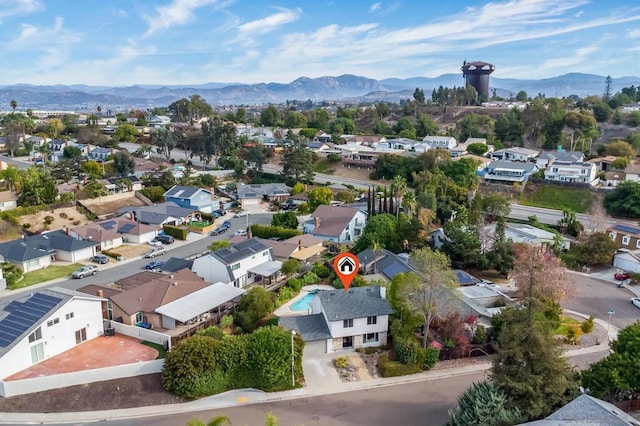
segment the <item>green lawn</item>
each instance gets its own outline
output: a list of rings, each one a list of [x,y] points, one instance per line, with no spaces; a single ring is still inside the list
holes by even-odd
[[[582,322],[578,320],[573,318],[567,317],[560,317],[561,325],[555,330],[555,334],[558,335],[565,335],[567,334],[567,330],[569,327],[573,327],[580,326]]]
[[[33,285],[60,278],[67,277],[74,271],[83,265],[79,263],[76,263],[64,266],[49,266],[49,267],[24,274],[24,278],[11,287],[13,289],[27,287]]]
[[[328,160],[324,159],[322,159],[317,162],[314,166],[314,172],[318,173],[327,174],[333,174],[334,170],[330,167]]]
[[[553,186],[540,186],[535,191],[521,197],[519,203],[524,205],[562,210],[563,208],[567,208],[579,213],[588,213],[594,198],[593,194],[588,189],[578,188],[572,188]]]
[[[166,356],[166,351],[163,345],[147,341],[143,341],[139,343],[148,346],[157,350],[158,351],[158,355],[156,359],[164,359]]]
[[[196,228],[203,228],[211,225],[211,222],[209,221],[203,220],[205,221],[193,221],[188,223],[189,226]]]

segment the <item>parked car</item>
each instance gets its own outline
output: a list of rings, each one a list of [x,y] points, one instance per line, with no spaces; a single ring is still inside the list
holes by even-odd
[[[166,245],[174,243],[175,240],[174,237],[173,237],[169,235],[159,235],[154,239]]]
[[[635,298],[631,298],[630,301],[633,305],[639,308],[640,308],[640,297],[633,297]]]
[[[237,212],[236,212],[234,216],[235,218],[239,218],[243,217],[248,216],[249,212],[247,211],[242,210]]]
[[[217,218],[221,217],[220,213],[216,212],[218,211],[213,211],[212,214],[215,218]]]
[[[152,240],[147,242],[147,244],[148,244],[155,247],[159,247],[163,246],[162,242],[156,239],[154,239]]]
[[[237,230],[235,233],[236,236],[247,236],[248,234],[246,230]]]
[[[227,228],[227,229],[231,227],[231,222],[229,221],[224,221],[221,226],[223,226]]]
[[[146,258],[154,258],[154,257],[162,255],[166,253],[166,249],[162,246],[160,247],[155,247],[148,251],[144,256]]]
[[[155,260],[150,262],[145,266],[146,271],[147,270],[156,270],[160,268],[164,265],[165,261]]]
[[[623,281],[631,278],[631,274],[628,272],[620,272],[614,274],[614,278],[617,280]]]
[[[219,209],[214,212],[215,213],[216,213],[220,216],[225,216],[227,213],[227,211],[223,209]]]
[[[109,263],[109,259],[106,255],[102,254],[98,254],[96,255],[91,257],[90,260],[91,261],[100,264],[105,264]]]
[[[229,227],[225,227],[221,225],[222,226],[219,226],[212,231],[210,233],[211,236],[214,236],[219,235],[227,231]]]
[[[81,279],[87,276],[92,275],[96,275],[98,271],[98,270],[97,266],[93,265],[84,265],[72,273],[72,278],[77,279]]]

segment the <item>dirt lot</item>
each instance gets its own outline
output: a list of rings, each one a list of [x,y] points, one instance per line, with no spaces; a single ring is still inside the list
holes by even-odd
[[[143,201],[135,196],[133,192],[126,194],[131,196],[120,196],[117,195],[105,197],[101,197],[96,199],[82,200],[83,204],[99,217],[116,212],[123,207],[128,206],[136,206],[140,207],[146,205]],[[126,195],[124,194],[118,194],[121,195]]]
[[[49,230],[65,229],[65,227],[72,227],[91,223],[84,214],[80,213],[75,207],[66,207],[53,210],[42,211],[33,215],[21,216],[19,219],[21,224],[27,223],[31,224],[29,230],[32,231],[44,230],[45,226],[44,222],[45,217],[49,216],[53,218],[53,222],[47,226]]]

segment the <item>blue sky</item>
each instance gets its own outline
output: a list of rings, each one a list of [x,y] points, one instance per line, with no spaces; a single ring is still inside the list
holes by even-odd
[[[0,0],[0,84],[78,84],[123,86],[135,84],[199,84],[209,82],[290,82],[300,76],[316,77],[349,73],[379,79],[394,77],[403,78],[458,73],[463,60],[482,60],[496,64],[495,78],[546,78],[570,72],[592,73],[616,77],[640,75],[640,3],[636,0],[497,0],[493,1],[419,0],[366,1],[356,0],[107,0]]]

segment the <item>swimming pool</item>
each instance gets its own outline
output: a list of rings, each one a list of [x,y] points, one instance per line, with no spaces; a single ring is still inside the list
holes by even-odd
[[[291,305],[290,308],[293,311],[306,311],[311,307],[310,305],[314,295],[314,293],[309,293],[302,298]]]

